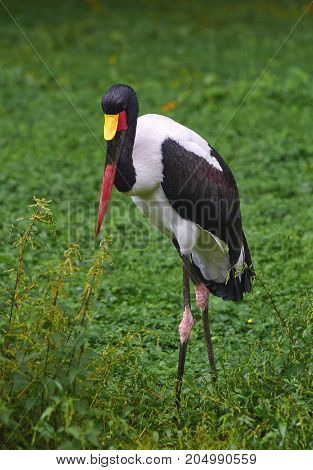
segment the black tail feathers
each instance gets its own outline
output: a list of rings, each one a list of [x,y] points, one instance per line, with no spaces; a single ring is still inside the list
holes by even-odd
[[[205,279],[200,270],[192,260],[192,263],[198,274],[200,279],[206,286],[212,294],[222,298],[225,300],[239,301],[243,299],[243,294],[252,290],[252,281],[255,274],[249,248],[244,233],[243,234],[243,240],[245,256],[243,266],[239,269],[235,267],[231,268],[229,272],[229,278],[226,283],[220,283]]]

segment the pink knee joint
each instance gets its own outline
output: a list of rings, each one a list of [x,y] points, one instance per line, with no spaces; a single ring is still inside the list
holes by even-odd
[[[207,308],[208,304],[208,299],[209,291],[205,285],[201,283],[201,284],[195,286],[196,302],[201,311],[205,310]]]
[[[194,320],[191,312],[189,308],[185,306],[185,308],[182,320],[179,326],[179,328],[180,342],[183,343],[187,341],[190,335],[191,330],[194,324]]]

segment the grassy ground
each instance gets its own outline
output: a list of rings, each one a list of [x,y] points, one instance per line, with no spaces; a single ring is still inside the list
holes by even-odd
[[[304,10],[303,1],[211,2],[137,2],[91,0],[58,2],[5,2],[36,51],[37,55],[2,8],[0,23],[1,46],[0,105],[1,127],[0,221],[1,231],[1,364],[0,441],[3,448],[301,448],[312,448],[312,282],[311,263],[313,252],[312,217],[312,109],[313,87],[312,35],[313,19],[311,8],[228,126],[224,127],[257,77],[265,67]],[[176,423],[173,403],[178,341],[177,327],[181,316],[181,270],[175,250],[136,212],[130,201],[115,192],[106,229],[114,238],[109,250],[113,265],[107,263],[104,277],[97,261],[107,258],[107,249],[95,259],[94,225],[105,151],[102,139],[102,115],[99,103],[103,92],[115,82],[130,83],[137,91],[142,112],[164,113],[199,132],[219,150],[234,172],[240,189],[245,230],[259,277],[252,292],[240,305],[212,298],[210,305],[212,329],[220,376],[216,388],[211,385],[198,311],[187,358],[180,423]],[[27,205],[34,195],[50,199],[57,226],[56,238],[40,227],[51,223],[45,204],[39,211],[38,228],[30,236],[41,243],[23,254],[21,285],[14,300],[18,248],[9,243],[10,227],[17,217],[28,215]],[[73,265],[59,261],[69,242],[79,244],[83,260],[76,259],[72,249]],[[103,276],[98,290],[91,275]],[[69,326],[74,330],[71,339],[66,336]],[[9,315],[13,311],[10,331]]]

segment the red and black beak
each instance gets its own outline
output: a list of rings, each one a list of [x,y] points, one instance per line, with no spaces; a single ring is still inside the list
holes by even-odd
[[[96,231],[96,236],[98,235],[109,203],[114,182],[117,169],[117,165],[122,149],[126,135],[127,125],[126,112],[124,111],[115,115],[104,115],[104,138],[108,141],[106,160],[105,164],[100,198]]]

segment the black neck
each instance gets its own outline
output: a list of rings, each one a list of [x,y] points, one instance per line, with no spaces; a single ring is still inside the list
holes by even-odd
[[[136,176],[135,169],[133,163],[132,155],[133,149],[136,132],[137,120],[135,123],[128,127],[118,163],[117,166],[117,171],[114,183],[116,188],[120,192],[129,192],[134,185],[136,181]]]

